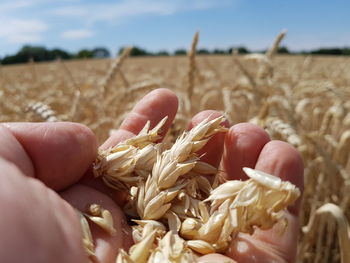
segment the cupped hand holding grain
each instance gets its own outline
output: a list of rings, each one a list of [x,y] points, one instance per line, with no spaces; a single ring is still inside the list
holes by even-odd
[[[92,177],[89,168],[97,153],[97,144],[96,139],[89,129],[81,125],[72,123],[9,123],[0,126],[0,164],[1,168],[0,203],[3,213],[0,222],[1,235],[0,240],[0,251],[1,260],[7,262],[87,262],[87,257],[81,243],[82,235],[79,220],[73,207],[84,212],[91,203],[99,204],[112,213],[117,235],[111,236],[95,225],[90,226],[94,238],[97,259],[103,263],[114,262],[119,248],[128,249],[132,241],[130,230],[125,217],[118,205],[123,203],[123,193],[117,193]],[[230,180],[246,178],[242,171],[242,167],[250,167],[273,174],[291,182],[302,190],[303,184],[303,164],[297,151],[288,144],[278,141],[270,141],[268,135],[260,128],[251,124],[235,124],[225,136],[221,133],[214,136],[202,151],[207,153],[202,160],[222,169]],[[198,260],[204,262],[294,262],[297,242],[299,202],[286,213],[287,225],[276,224],[273,228],[267,231],[256,230],[253,235],[241,234],[232,243],[227,253],[227,257],[217,254],[206,255]],[[152,127],[157,124],[163,117],[168,116],[162,135],[167,132],[175,116],[177,109],[177,98],[170,90],[160,89],[148,94],[137,104],[122,124],[119,130],[110,137],[101,147],[106,148],[131,137],[138,133],[149,119]],[[193,127],[205,118],[216,118],[221,114],[212,110],[198,113],[192,120],[188,128]]]

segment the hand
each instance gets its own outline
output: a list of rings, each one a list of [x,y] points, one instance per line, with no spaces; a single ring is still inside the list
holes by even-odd
[[[73,123],[8,123],[0,126],[0,181],[0,206],[2,210],[0,244],[0,254],[3,262],[87,262],[87,257],[81,242],[82,235],[79,220],[73,207],[85,212],[88,204],[96,203],[111,211],[118,234],[112,238],[97,226],[90,226],[95,240],[96,254],[100,262],[114,262],[119,247],[128,250],[132,242],[130,229],[118,204],[122,203],[124,193],[118,193],[108,188],[99,180],[94,179],[88,170],[97,153],[97,145],[96,138],[89,129],[82,125]],[[208,152],[203,160],[218,167],[219,163],[226,172],[229,179],[246,179],[241,167],[248,166],[276,175],[295,184],[301,189],[303,185],[303,165],[300,157],[296,150],[286,143],[278,141],[270,141],[268,135],[261,129],[251,124],[235,124],[224,138],[224,134],[216,134],[202,151]],[[287,228],[282,232],[278,224],[270,231],[256,231],[252,236],[240,234],[232,244],[228,252],[228,256],[238,262],[293,262],[295,257],[298,231],[298,213],[300,205],[298,201],[286,214],[288,221]],[[120,129],[109,138],[101,147],[106,148],[137,134],[149,119],[154,126],[165,116],[169,117],[163,130],[165,135],[173,120],[177,110],[177,98],[171,91],[160,89],[148,94],[137,104],[121,125]],[[218,117],[220,113],[213,111],[206,111],[198,114],[191,120],[190,128],[209,116],[213,118]],[[229,259],[217,254],[202,256],[201,262],[212,261],[219,262]]]

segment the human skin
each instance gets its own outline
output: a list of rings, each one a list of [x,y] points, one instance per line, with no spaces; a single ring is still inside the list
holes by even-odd
[[[121,208],[125,195],[108,188],[99,180],[94,178],[91,173],[91,164],[96,157],[98,145],[95,135],[86,127],[78,123],[61,122],[57,123],[7,123],[0,125],[0,206],[2,213],[0,224],[0,254],[2,262],[88,262],[81,240],[82,234],[78,217],[74,209],[85,211],[89,204],[96,203],[111,211],[118,234],[112,237],[95,225],[91,225],[98,261],[105,263],[114,262],[119,248],[127,249],[132,245],[131,232]],[[291,182],[303,190],[303,164],[299,153],[289,144],[279,141],[271,141],[264,130],[252,124],[242,123],[231,127],[226,135],[218,134],[211,139],[203,150],[206,154],[203,160],[222,169],[230,180],[247,178],[242,171],[242,167],[249,167],[273,174]],[[241,234],[233,241],[226,255],[213,254],[200,257],[199,262],[294,262],[295,258],[298,229],[298,215],[300,200],[286,211],[287,226],[279,224],[267,231],[256,231],[253,235]],[[149,119],[152,127],[165,116],[169,116],[162,134],[167,132],[177,112],[178,101],[174,93],[165,89],[158,89],[150,93],[140,100],[115,133],[100,146],[104,149],[137,134]],[[220,116],[218,111],[205,111],[194,116],[188,127],[191,128],[207,117],[212,118]]]

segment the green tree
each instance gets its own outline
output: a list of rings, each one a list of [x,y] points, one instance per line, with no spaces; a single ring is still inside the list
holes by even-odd
[[[131,51],[131,54],[129,55],[134,56],[143,56],[152,55],[144,49],[143,49],[139,47],[133,47]]]
[[[202,48],[202,49],[197,50],[197,54],[201,54],[204,55],[202,54],[207,55],[211,53],[206,49]]]
[[[175,49],[174,55],[179,56],[188,54],[186,53],[188,52],[184,49],[177,49],[176,51]]]
[[[52,59],[49,52],[45,47],[37,46],[32,46],[26,45],[21,48],[17,54],[13,55],[7,56],[2,60],[2,64],[24,63],[28,62],[31,58],[34,61],[46,61]]]
[[[75,57],[78,58],[93,58],[94,54],[91,50],[85,49],[83,49],[81,50],[77,53]]]
[[[232,50],[238,50],[238,53],[241,54],[247,54],[251,52],[246,48],[242,46],[238,46],[240,47],[232,47],[228,49],[228,53],[231,54],[232,52]]]
[[[93,56],[95,58],[106,58],[110,57],[110,53],[109,50],[103,47],[98,47],[92,50]]]
[[[49,51],[50,55],[49,54],[50,60],[58,59],[56,58],[67,59],[71,59],[72,57],[73,56],[69,53],[61,49],[56,48],[56,49]]]
[[[227,52],[225,50],[219,49],[214,49],[212,53],[213,54],[226,54]]]
[[[344,48],[343,51],[343,55],[345,55],[349,56],[350,54],[350,48]]]
[[[282,54],[290,54],[290,53],[287,47],[283,46],[281,47],[279,47],[277,51],[277,53]]]
[[[150,53],[144,49],[136,46],[134,48],[133,46],[131,52],[130,56],[143,56],[152,55],[154,54]],[[123,53],[124,47],[123,47],[121,48],[120,48],[118,53],[119,55]]]
[[[343,50],[339,48],[323,48],[319,49],[311,51],[311,54],[326,55],[343,55]]]
[[[170,55],[168,51],[162,50],[154,54],[157,56],[169,56]]]

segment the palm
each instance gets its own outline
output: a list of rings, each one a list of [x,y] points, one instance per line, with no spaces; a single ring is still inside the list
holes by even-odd
[[[95,241],[97,258],[102,262],[113,262],[120,247],[127,249],[131,244],[131,234],[130,229],[122,212],[117,203],[121,204],[123,199],[120,193],[116,193],[106,187],[88,173],[81,179],[83,172],[88,168],[96,154],[96,145],[94,145],[94,139],[91,134],[73,143],[80,144],[78,149],[71,143],[70,147],[74,154],[70,153],[71,159],[57,165],[57,160],[57,156],[45,157],[56,162],[53,167],[47,167],[47,162],[39,165],[39,173],[37,177],[49,186],[60,193],[62,197],[79,210],[84,211],[89,204],[96,203],[111,211],[114,218],[115,226],[119,233],[116,237],[111,237],[96,226],[92,226],[92,231]],[[261,129],[251,124],[239,124],[232,127],[225,138],[222,134],[215,135],[203,150],[206,154],[203,160],[213,165],[220,166],[226,172],[228,179],[245,179],[242,167],[251,167],[271,173],[291,181],[299,187],[302,187],[303,165],[298,153],[288,144],[277,141],[269,141],[267,134]],[[278,262],[290,262],[294,260],[296,243],[298,204],[291,208],[288,217],[289,224],[282,236],[279,226],[264,232],[258,231],[252,236],[242,234],[233,242],[228,252],[229,256],[239,262],[270,262],[274,260]],[[100,147],[104,148],[109,147],[138,133],[148,119],[152,125],[156,125],[165,115],[169,117],[164,129],[164,135],[170,126],[175,116],[177,109],[177,98],[171,91],[161,89],[150,93],[139,102],[123,123],[120,129]],[[65,224],[69,224],[76,233],[71,233],[73,237],[80,237],[79,221],[72,217],[61,217]],[[190,127],[195,125],[208,116],[215,118],[220,114],[211,110],[197,114],[192,120]],[[200,258],[204,261],[225,261],[222,256],[213,254]],[[17,138],[25,136],[15,125],[10,128]],[[80,253],[75,257],[75,262],[84,262],[86,256]],[[39,154],[42,159],[44,155],[37,150],[32,153],[31,159]],[[56,147],[67,148],[67,144],[63,145],[55,145]],[[56,155],[61,156],[59,160],[65,158],[56,150]]]

